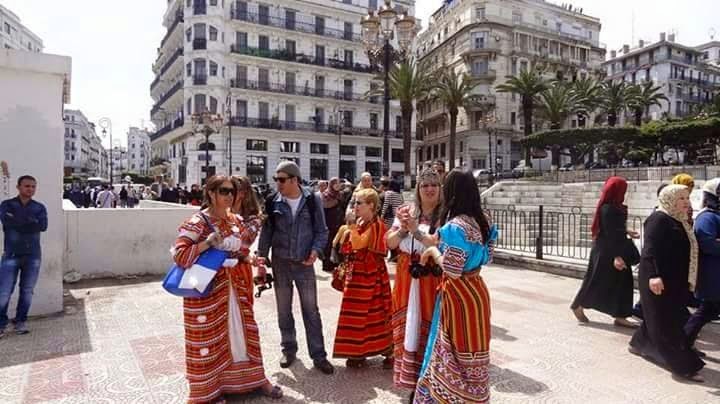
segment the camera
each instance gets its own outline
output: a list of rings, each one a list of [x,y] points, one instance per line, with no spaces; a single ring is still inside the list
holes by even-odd
[[[267,290],[272,289],[272,283],[274,282],[274,278],[272,274],[268,273],[263,277],[253,277],[253,283],[258,286],[257,292],[253,295],[257,298],[261,297],[262,293]]]

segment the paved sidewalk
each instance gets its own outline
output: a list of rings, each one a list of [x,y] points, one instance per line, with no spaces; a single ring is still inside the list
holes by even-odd
[[[180,403],[186,401],[187,387],[185,383],[180,300],[163,292],[157,279],[134,281],[87,281],[73,286],[66,298],[65,315],[31,321],[32,334],[25,336],[11,335],[0,341],[0,403]],[[493,403],[680,403],[684,404],[720,402],[720,326],[714,324],[705,330],[698,345],[710,355],[704,373],[706,384],[687,384],[674,381],[668,372],[628,353],[626,348],[631,330],[614,328],[609,317],[590,311],[588,315],[594,321],[585,327],[576,324],[568,306],[581,281],[548,274],[491,265],[483,271],[491,293],[493,330],[491,383]],[[306,352],[302,322],[298,323],[300,361],[288,369],[280,369],[279,331],[276,323],[274,295],[269,290],[256,303],[256,317],[259,324],[267,375],[285,388],[284,403],[401,403],[406,401],[407,392],[393,388],[391,371],[381,369],[381,358],[373,360],[370,369],[346,370],[343,361],[336,360],[337,373],[329,378],[314,370]],[[328,275],[318,271],[321,313],[324,323],[327,350],[331,351],[341,295],[330,288]],[[230,402],[274,402],[254,395],[230,397]]]

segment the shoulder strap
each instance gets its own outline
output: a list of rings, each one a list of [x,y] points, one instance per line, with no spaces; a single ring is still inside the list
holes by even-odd
[[[211,230],[212,232],[216,232],[216,229],[214,225],[210,221],[208,216],[202,212],[199,212],[200,216],[204,219],[205,222]]]

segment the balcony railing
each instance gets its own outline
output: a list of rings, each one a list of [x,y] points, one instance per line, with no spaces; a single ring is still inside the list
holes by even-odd
[[[165,102],[177,92],[183,88],[183,81],[181,80],[171,87],[169,91],[163,95],[153,107],[151,111],[151,115],[154,115],[159,109],[164,102]]]
[[[253,118],[236,116],[231,119],[232,125],[240,127],[293,131],[300,131],[333,134],[338,134],[340,130],[343,135],[358,136],[367,136],[378,137],[382,135],[382,131],[377,129],[352,127],[340,127],[336,125],[319,124],[311,122],[284,121],[270,118]],[[395,131],[390,131],[389,136],[395,138],[402,138],[402,133]]]
[[[296,19],[289,19],[277,17],[273,17],[268,15],[233,9],[231,12],[231,19],[242,21],[300,32],[314,34],[322,36],[351,41],[361,41],[361,35],[355,33],[337,29],[328,28],[324,26],[313,23],[301,21],[304,15],[296,15]]]
[[[207,49],[207,39],[203,38],[195,38],[193,41],[193,49],[196,50],[203,50]]]
[[[303,54],[293,54],[284,49],[276,50],[253,48],[255,47],[243,47],[235,45],[231,45],[231,52],[233,53],[251,56],[304,64],[321,66],[325,66],[333,68],[371,74],[376,73],[378,69],[369,65],[358,63],[349,63],[339,59],[325,59]]]
[[[166,71],[170,69],[177,59],[184,55],[184,48],[180,47],[173,54],[166,62],[162,67],[158,75],[151,84],[150,87],[151,91],[160,83],[160,78]]]
[[[288,94],[324,98],[329,98],[338,100],[379,103],[379,97],[367,97],[363,94],[358,93],[354,93],[350,91],[335,91],[318,88],[314,88],[303,86],[298,86],[291,83],[274,83],[262,81],[253,81],[245,79],[231,79],[231,87],[235,88],[270,92],[282,94]]]
[[[174,30],[178,25],[179,23],[184,22],[184,15],[182,10],[178,10],[176,14],[175,19],[169,28],[166,34],[163,38],[161,42],[161,47],[164,46],[167,41],[172,34]]]
[[[207,75],[199,74],[193,76],[193,85],[206,85],[207,83]]]
[[[478,71],[473,71],[471,75],[472,78],[476,80],[495,80],[495,79],[497,75],[496,70],[492,69],[486,69],[488,70]]]
[[[150,135],[150,140],[152,141],[159,138],[160,137],[176,128],[181,127],[184,125],[184,118],[180,117],[170,124],[169,124],[155,132],[155,133]]]

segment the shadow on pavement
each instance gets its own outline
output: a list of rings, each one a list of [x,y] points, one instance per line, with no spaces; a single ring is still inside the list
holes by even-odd
[[[491,364],[490,367],[490,384],[496,391],[507,393],[517,393],[527,395],[536,395],[548,390],[548,386],[541,382],[533,379],[511,370],[502,368]]]
[[[513,341],[517,341],[517,337],[511,336],[513,335],[508,334],[508,330],[499,326],[491,325],[491,334],[492,338],[495,338],[504,341],[512,342]]]

